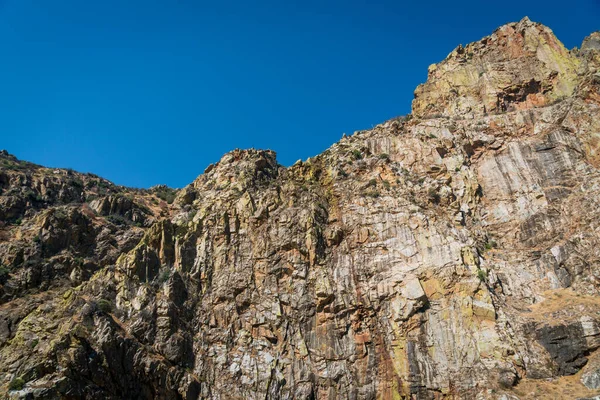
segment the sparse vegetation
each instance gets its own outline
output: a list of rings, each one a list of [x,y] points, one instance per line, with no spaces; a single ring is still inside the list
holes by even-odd
[[[489,240],[485,243],[484,248],[486,250],[490,250],[497,247],[497,243],[493,240]]]
[[[127,225],[131,222],[122,216],[117,214],[111,214],[106,217],[107,220],[116,225]]]
[[[477,276],[479,280],[483,282],[487,281],[488,276],[486,271],[482,270],[483,269],[478,269],[477,272]]]
[[[440,202],[441,198],[439,193],[437,189],[435,188],[429,188],[427,193],[429,201],[435,204],[437,204]]]
[[[389,160],[389,155],[387,153],[383,153],[379,155],[379,159],[384,160]]]
[[[170,277],[171,276],[171,272],[170,269],[165,269],[160,273],[158,277],[158,281],[159,283],[163,283],[167,281]]]
[[[352,150],[351,154],[354,159],[357,160],[362,159],[363,157],[362,152],[360,150],[354,149],[356,150]]]
[[[104,313],[109,313],[111,312],[113,307],[111,302],[105,299],[101,299],[96,302],[97,309]]]
[[[157,197],[166,202],[169,204],[172,204],[177,194],[177,190],[171,188],[165,185],[159,185],[150,189],[150,191],[156,195]]]
[[[10,271],[11,270],[7,267],[3,265],[0,265],[0,283],[5,283],[8,278]]]
[[[10,391],[22,390],[25,384],[24,380],[22,378],[18,377],[9,382],[8,389]]]

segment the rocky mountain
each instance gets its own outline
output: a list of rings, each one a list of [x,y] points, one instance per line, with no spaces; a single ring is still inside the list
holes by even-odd
[[[430,67],[427,81],[416,89],[411,114],[344,137],[323,153],[285,169],[271,151],[236,150],[224,156],[184,189],[175,191],[163,186],[147,190],[124,189],[94,175],[43,167],[18,160],[6,152],[0,153],[0,391],[6,398],[41,399],[569,399],[600,397],[600,344],[600,32],[588,36],[579,49],[567,50],[548,28],[527,19],[503,26],[478,42],[456,48],[444,61]]]

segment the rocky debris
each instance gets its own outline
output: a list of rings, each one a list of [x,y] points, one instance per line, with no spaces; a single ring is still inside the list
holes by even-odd
[[[145,191],[117,187],[97,177],[23,163],[2,152],[0,174],[0,283],[0,383],[6,395],[25,398],[74,398],[297,399],[448,398],[507,399],[594,397],[596,384],[600,315],[600,203],[600,117],[600,53],[588,38],[580,51],[567,51],[549,29],[526,19],[504,26],[480,41],[457,49],[430,70],[428,81],[416,89],[412,115],[392,120],[344,138],[320,155],[285,168],[278,164],[273,151],[234,150],[209,167],[194,182],[179,191],[160,186]]]
[[[598,368],[594,370],[591,370],[582,375],[581,381],[587,388],[592,389],[600,389],[600,368]]]

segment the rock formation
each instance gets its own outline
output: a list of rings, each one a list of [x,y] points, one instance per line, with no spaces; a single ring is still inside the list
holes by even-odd
[[[579,49],[567,50],[548,28],[525,19],[500,28],[481,41],[457,48],[442,62],[429,68],[428,81],[416,89],[412,114],[345,137],[323,153],[285,169],[271,151],[235,150],[225,155],[189,185],[175,192],[163,186],[141,191],[120,187],[93,175],[46,168],[20,161],[4,151],[0,157],[0,391],[10,398],[55,399],[541,399],[592,398],[600,393],[600,216],[600,33],[591,34]]]

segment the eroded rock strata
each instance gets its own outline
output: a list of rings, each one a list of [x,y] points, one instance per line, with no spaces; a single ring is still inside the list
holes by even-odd
[[[594,398],[600,387],[600,306],[600,35],[596,33],[585,39],[581,48],[568,51],[547,27],[525,20],[503,26],[478,42],[456,48],[444,61],[430,67],[428,81],[416,89],[412,114],[345,137],[322,154],[285,169],[271,151],[237,150],[227,154],[188,186],[175,192],[163,186],[141,191],[120,187],[93,175],[45,168],[18,160],[4,151],[0,156],[0,391],[10,398],[71,399],[465,399]]]

